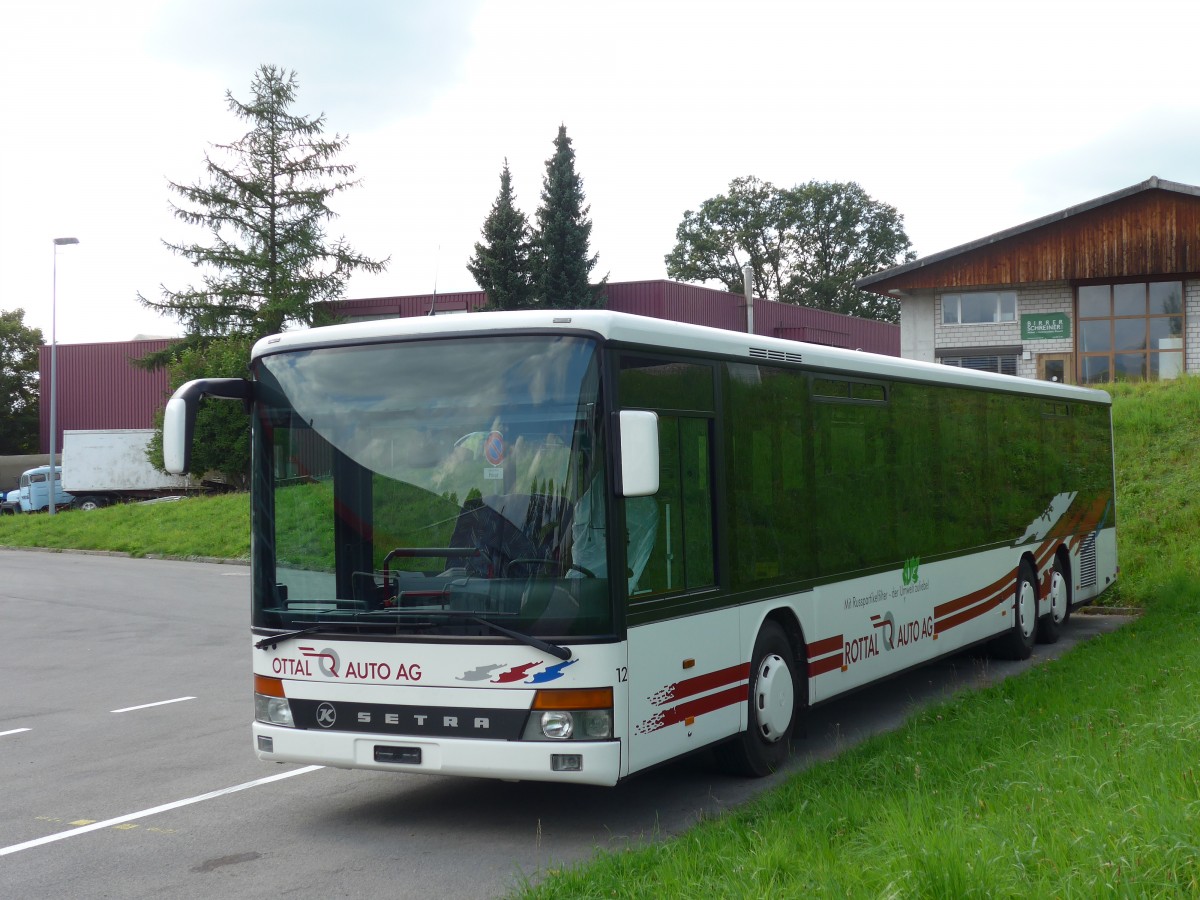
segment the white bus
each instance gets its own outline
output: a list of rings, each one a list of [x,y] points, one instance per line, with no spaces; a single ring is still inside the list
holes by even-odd
[[[730,770],[761,776],[780,766],[805,710],[856,688],[981,643],[1005,657],[1028,657],[1036,640],[1054,641],[1074,608],[1114,584],[1117,566],[1110,400],[1103,392],[602,311],[528,311],[351,323],[265,338],[252,351],[252,380],[216,379],[185,384],[168,404],[165,432],[168,468],[184,472],[197,402],[204,395],[243,399],[252,414],[252,654],[255,691],[254,747],[262,760],[393,771],[608,785],[707,745]]]

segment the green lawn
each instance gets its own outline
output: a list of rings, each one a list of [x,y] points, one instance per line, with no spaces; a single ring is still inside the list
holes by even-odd
[[[65,511],[52,517],[44,514],[9,516],[0,516],[0,546],[103,550],[124,552],[136,557],[154,556],[199,557],[234,559],[249,559],[249,494],[225,494],[190,498],[176,502],[118,505],[91,512]]]
[[[1200,378],[1169,383],[1113,386],[1121,580],[1104,602],[1144,608],[1144,617],[1116,633],[1090,641],[1058,661],[1036,665],[1027,674],[926,710],[893,733],[869,740],[826,763],[807,769],[747,806],[671,840],[600,856],[590,864],[550,875],[519,893],[528,898],[580,897],[997,897],[1200,896],[1200,564]]]

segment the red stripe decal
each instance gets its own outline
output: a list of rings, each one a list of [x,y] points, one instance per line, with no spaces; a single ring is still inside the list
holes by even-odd
[[[934,612],[935,618],[944,617],[980,602],[991,598],[996,592],[1005,590],[1015,582],[1015,573],[1010,573],[1002,578],[974,592],[946,603],[935,606]]]
[[[820,660],[810,661],[808,664],[808,671],[809,677],[814,677],[832,671],[840,671],[844,661],[842,654],[828,656]]]
[[[808,647],[808,655],[810,660],[812,660],[833,652],[842,650],[844,641],[842,635],[837,635],[829,638],[823,639],[810,643]]]
[[[669,726],[685,721],[688,717],[696,717],[738,703],[747,702],[748,696],[746,685],[740,685],[720,692],[702,697],[656,713],[650,718],[639,724],[636,728],[638,734],[648,734]]]
[[[749,676],[749,663],[741,663],[724,669],[696,676],[667,686],[648,698],[654,705],[661,706],[683,698],[706,692],[739,681],[746,681]]]

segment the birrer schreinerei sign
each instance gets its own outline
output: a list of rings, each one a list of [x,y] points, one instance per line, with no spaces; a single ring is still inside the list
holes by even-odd
[[[1046,313],[1044,314],[1029,314],[1021,316],[1021,339],[1025,341],[1063,339],[1071,338],[1070,319],[1065,313]]]

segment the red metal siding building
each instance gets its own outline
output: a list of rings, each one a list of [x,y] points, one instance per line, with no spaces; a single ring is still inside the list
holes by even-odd
[[[62,447],[62,430],[137,428],[153,428],[156,413],[164,407],[168,392],[166,371],[146,372],[129,361],[169,346],[170,339],[107,343],[57,345],[57,447]],[[746,313],[743,295],[664,280],[607,284],[606,307],[611,310],[738,331],[746,331]],[[901,355],[899,326],[770,301],[754,301],[754,333],[896,356]],[[350,320],[395,318],[476,310],[487,304],[484,291],[350,300],[339,304],[339,314]],[[41,347],[40,370],[43,389],[40,438],[43,453],[49,449],[49,422],[50,347]]]
[[[155,413],[164,408],[169,380],[165,371],[148,372],[133,366],[130,361],[170,346],[172,340],[159,340],[82,344],[58,344],[57,349],[57,447],[62,448],[63,430],[153,428]],[[49,445],[49,399],[51,348],[43,345],[40,349],[40,383],[42,387],[40,410],[40,447],[47,453]]]
[[[743,296],[725,291],[664,280],[610,283],[605,288],[606,308],[610,310],[737,331],[746,331],[746,315]],[[756,298],[754,305],[754,333],[894,356],[900,356],[899,326]],[[340,313],[349,319],[370,319],[427,315],[432,310],[438,314],[481,309],[487,302],[483,290],[450,294],[376,298],[347,301],[340,305]]]

